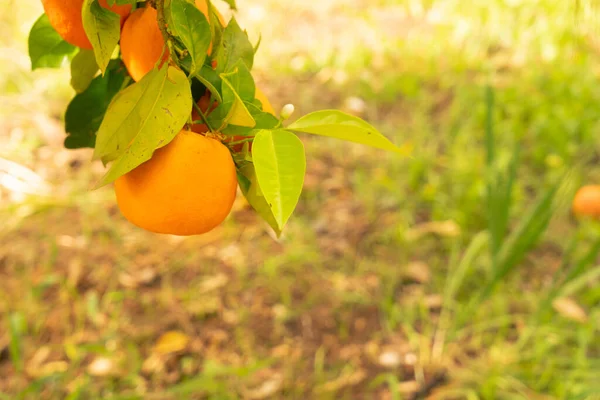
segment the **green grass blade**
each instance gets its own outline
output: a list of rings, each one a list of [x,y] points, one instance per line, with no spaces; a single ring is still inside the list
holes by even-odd
[[[469,245],[456,269],[449,269],[446,286],[444,292],[444,304],[447,304],[455,298],[457,293],[465,278],[470,267],[472,267],[475,260],[480,253],[486,242],[488,242],[488,234],[484,231],[474,236]]]
[[[496,142],[494,125],[495,91],[489,84],[486,88],[486,127],[485,131],[487,174],[487,217],[490,236],[492,259],[495,265],[497,256],[505,236],[508,228],[509,214],[511,206],[512,192],[520,159],[519,154],[520,147],[516,145],[513,151],[513,155],[507,171],[499,171],[496,162]]]
[[[10,314],[9,321],[9,331],[10,337],[9,350],[12,362],[17,371],[22,371],[24,364],[22,352],[22,338],[25,332],[26,326],[26,322],[24,316],[18,312]]]
[[[600,266],[596,266],[596,267],[565,283],[562,287],[559,292],[560,296],[569,296],[574,294],[579,291],[587,285],[592,285],[592,283],[598,281],[600,278]]]
[[[480,300],[483,301],[490,295],[499,282],[511,272],[520,263],[527,253],[538,241],[544,233],[553,214],[554,210],[553,203],[559,184],[557,183],[547,190],[540,198],[537,203],[523,219],[515,231],[509,237],[502,247],[498,255],[498,261],[495,269],[493,278],[487,284],[481,292]]]
[[[597,258],[600,251],[600,239],[597,239],[587,252],[568,273],[564,280],[563,279],[564,284],[568,283],[579,277],[584,273],[586,268],[594,263]]]
[[[496,171],[492,168],[489,172],[487,197],[488,213],[487,217],[490,234],[491,250],[492,259],[495,263],[499,252],[506,235],[508,228],[510,214],[510,210],[512,205],[512,193],[515,181],[520,158],[519,146],[516,145],[505,177],[504,172]]]
[[[495,93],[492,87],[488,85],[486,89],[486,139],[487,165],[489,169],[494,164],[495,158],[495,142],[494,125],[493,112],[495,104]]]

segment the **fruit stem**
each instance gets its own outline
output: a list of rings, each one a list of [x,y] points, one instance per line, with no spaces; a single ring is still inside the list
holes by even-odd
[[[172,58],[178,66],[179,64],[173,44],[171,37],[167,30],[167,24],[164,10],[165,4],[165,0],[154,0],[154,4],[157,11],[157,21],[165,43],[169,50]],[[161,57],[162,60],[162,54]]]
[[[231,142],[227,142],[227,145],[230,146],[231,146],[244,143],[246,142],[250,142],[254,139],[251,137],[249,137],[242,140],[235,141]]]
[[[194,106],[196,110],[200,116],[203,123],[208,127],[211,132],[214,132],[214,130],[208,121],[204,113],[201,109],[199,105],[195,102],[194,101]]]

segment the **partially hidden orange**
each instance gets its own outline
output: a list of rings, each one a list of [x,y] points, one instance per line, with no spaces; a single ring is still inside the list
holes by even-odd
[[[169,58],[168,49],[164,49],[164,55],[163,53],[164,41],[163,37],[157,22],[157,13],[156,9],[149,6],[137,9],[133,12],[124,24],[121,35],[121,53],[123,61],[130,75],[135,81],[139,81],[149,72],[153,69],[155,65],[163,54],[163,63]]]
[[[124,24],[121,35],[121,52],[123,61],[131,77],[136,81],[141,80],[147,73],[151,71],[158,62],[163,51],[165,43],[157,21],[157,13],[156,9],[149,6],[145,6],[134,11]],[[206,0],[196,0],[195,5],[208,17],[208,5]],[[164,57],[160,65],[169,59],[169,50],[164,48]],[[217,12],[220,20],[225,25],[223,17]],[[212,43],[207,53],[210,55],[212,50]]]
[[[597,219],[600,219],[600,185],[585,185],[578,190],[574,198],[572,206],[573,213],[578,217],[589,217]]]
[[[259,100],[261,103],[263,107],[263,111],[273,115],[275,116],[275,111],[272,105],[264,93],[258,88],[256,88],[255,94],[255,98]]]
[[[84,0],[42,0],[42,5],[51,25],[65,41],[71,44],[84,49],[92,49],[92,45],[89,40],[84,30],[82,18],[82,9]],[[120,15],[122,27],[131,10],[131,5],[114,5],[109,8],[107,0],[99,0],[100,5]]]
[[[135,225],[146,230],[157,233],[184,236],[206,233],[221,224],[231,211],[236,196],[237,182],[235,165],[228,148],[218,141],[184,129],[167,145],[155,151],[151,159],[116,180],[114,185],[118,206],[125,218]]]

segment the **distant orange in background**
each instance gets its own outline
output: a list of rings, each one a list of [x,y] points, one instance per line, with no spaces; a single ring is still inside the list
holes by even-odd
[[[578,217],[589,217],[597,219],[600,219],[600,185],[587,185],[580,188],[575,195],[572,206],[573,213]]]
[[[235,165],[229,150],[218,141],[193,132],[183,130],[168,145],[155,151],[151,159],[115,181],[115,192],[119,208],[127,220],[139,227],[155,233],[169,234],[183,236],[206,233],[221,224],[230,212],[236,196],[237,180]]]
[[[82,18],[82,9],[84,0],[42,0],[43,7],[51,25],[59,34],[64,40],[73,45],[86,49],[92,49],[92,45],[89,40],[84,30]],[[108,6],[107,0],[99,0],[100,5],[120,15],[122,27],[131,10],[131,5],[126,5],[120,6],[115,4],[111,7]]]
[[[163,52],[164,43],[164,39],[158,25],[157,18],[157,10],[147,5],[134,11],[124,24],[121,35],[121,50],[123,62],[132,78],[136,81],[141,80],[146,74],[152,70]],[[195,4],[205,15],[208,19],[208,5],[206,0],[196,0]],[[169,57],[169,50],[165,49],[163,64]],[[224,26],[225,22],[222,16],[218,14],[220,20]],[[212,50],[212,44],[207,53],[210,55]]]

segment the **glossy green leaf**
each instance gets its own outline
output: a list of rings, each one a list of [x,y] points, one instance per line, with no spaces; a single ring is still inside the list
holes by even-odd
[[[97,63],[102,72],[104,73],[119,41],[120,35],[120,15],[102,7],[97,0],[85,0],[82,9],[82,14],[83,26],[87,36],[92,44]]]
[[[43,13],[33,25],[28,38],[28,49],[31,62],[32,71],[39,68],[56,68],[61,67],[66,60],[72,58],[77,51],[76,47],[64,41],[61,37],[50,24],[47,15]]]
[[[252,147],[252,155],[257,181],[268,205],[280,230],[284,227],[294,210],[301,194],[306,170],[306,161],[303,144],[295,134],[284,130],[259,130],[255,136]]]
[[[255,99],[256,87],[253,76],[245,63],[241,60],[239,60],[234,69],[234,74],[231,73],[227,74],[228,81],[240,97],[244,102],[251,102]]]
[[[227,76],[223,74],[221,76],[223,84],[222,86],[223,98],[223,106],[227,107],[229,104],[229,111],[224,123],[253,128],[256,124],[256,123],[250,112],[245,105],[238,91],[241,87],[242,92],[246,95],[248,91],[253,90],[253,81],[251,81],[252,85],[252,89],[248,87],[248,82],[241,83],[237,72],[236,74]],[[238,84],[234,86],[230,79],[235,81]]]
[[[150,159],[155,150],[168,144],[184,126],[192,110],[192,95],[187,77],[182,71],[166,65],[160,69],[155,69],[146,75],[142,80],[119,93],[111,103],[98,133],[94,159],[102,159],[105,163],[115,160],[110,169],[96,187],[104,186]]]
[[[248,202],[259,215],[268,223],[278,236],[281,234],[281,230],[273,214],[273,212],[262,192],[256,176],[256,172],[253,163],[247,163],[240,168],[238,176],[239,185],[242,192]]]
[[[287,129],[299,132],[303,132],[336,138],[377,148],[404,154],[409,153],[405,150],[398,147],[391,142],[371,125],[359,118],[336,110],[326,110],[315,112],[304,116],[288,126]]]
[[[265,112],[258,106],[252,103],[243,102],[256,123],[256,125],[252,128],[245,127],[232,124],[228,124],[226,128],[220,132],[226,135],[239,136],[251,136],[255,134],[257,130],[266,129],[276,129],[280,122],[276,117],[269,113]]]
[[[100,75],[93,79],[90,85],[83,92],[76,95],[68,105],[65,115],[65,129],[68,135],[65,140],[65,147],[71,149],[86,147],[94,148],[96,140],[96,134],[101,124],[107,109],[112,99],[130,80],[127,71],[118,61],[114,60],[109,66],[105,75]]]
[[[235,18],[232,18],[223,32],[220,45],[219,43],[217,58],[217,70],[219,73],[224,72],[230,72],[234,70],[240,60],[244,62],[249,70],[252,69],[254,57],[254,49],[250,41],[246,32],[242,31]]]
[[[99,69],[95,57],[94,52],[86,49],[81,49],[74,57],[71,63],[71,85],[76,92],[77,93],[81,93],[86,90],[93,80]]]
[[[189,75],[193,76],[201,69],[207,54],[212,38],[210,26],[204,14],[193,4],[185,0],[171,0],[170,11],[170,16],[172,23],[171,30],[182,42],[188,51],[192,61]]]
[[[213,95],[217,98],[219,102],[222,102],[221,90],[222,84],[221,79],[214,69],[206,65],[203,65],[200,74],[195,77],[208,88]]]

